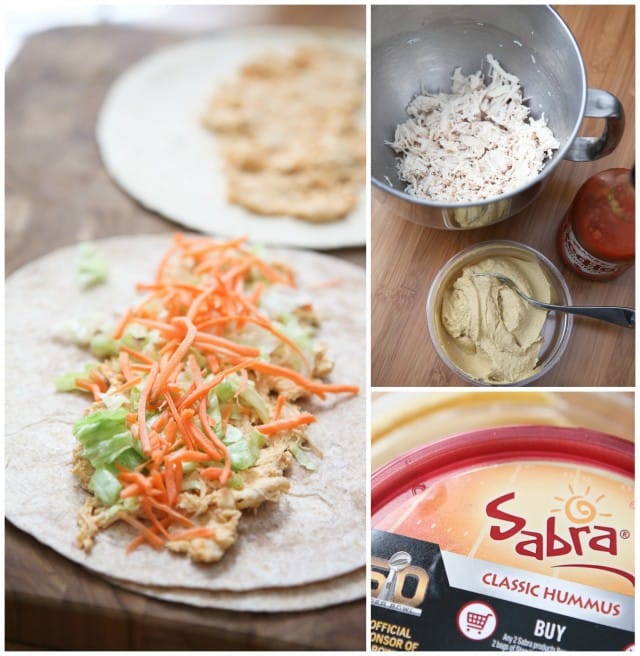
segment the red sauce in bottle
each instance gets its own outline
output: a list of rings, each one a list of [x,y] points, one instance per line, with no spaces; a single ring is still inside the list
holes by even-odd
[[[582,277],[594,280],[607,280],[617,277],[633,265],[635,254],[635,198],[630,169],[615,168],[602,171],[588,179],[578,191],[561,224],[558,234],[559,249],[565,264]]]

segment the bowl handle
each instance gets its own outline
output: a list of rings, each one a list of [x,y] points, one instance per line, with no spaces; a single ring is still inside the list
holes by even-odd
[[[600,137],[577,137],[571,145],[565,155],[565,159],[580,162],[596,160],[609,154],[616,148],[624,132],[625,118],[622,103],[612,94],[604,90],[588,88],[587,93],[586,105],[584,117],[605,118],[605,127],[603,133]]]

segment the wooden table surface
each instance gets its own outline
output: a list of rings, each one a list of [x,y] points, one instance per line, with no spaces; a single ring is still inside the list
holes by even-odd
[[[108,26],[57,29],[31,37],[6,74],[6,273],[52,250],[80,241],[122,234],[174,232],[177,226],[142,208],[112,183],[100,162],[94,135],[96,117],[105,94],[112,81],[133,62],[155,49],[186,38],[182,35]],[[315,611],[296,613],[258,614],[201,609],[158,601],[118,589],[5,523],[5,636],[7,649],[44,649],[299,650],[361,650],[365,645],[366,613],[364,600]],[[363,7],[285,7],[258,12],[259,22],[323,25],[364,29],[365,15]],[[351,248],[330,253],[364,267],[365,248]],[[251,12],[226,6],[224,13],[233,24],[256,21]]]
[[[582,279],[563,265],[555,245],[557,227],[580,185],[595,172],[614,167],[630,168],[634,161],[635,147],[634,38],[634,6],[558,6],[558,10],[575,35],[584,57],[589,87],[604,89],[616,95],[625,106],[626,126],[622,142],[611,155],[592,163],[561,162],[540,197],[527,209],[515,217],[490,227],[469,231],[445,231],[425,228],[401,219],[402,209],[393,197],[376,188],[372,189],[371,262],[372,328],[372,385],[379,387],[406,386],[464,386],[465,381],[449,370],[435,352],[426,326],[425,304],[431,282],[439,268],[458,251],[477,242],[496,239],[509,239],[524,242],[543,252],[558,266],[565,277],[576,305],[616,305],[635,306],[635,267],[629,270],[619,278],[608,282],[592,282]],[[561,362],[534,384],[545,386],[633,386],[635,379],[634,356],[634,331],[576,317],[570,342]],[[588,118],[581,134],[600,134],[603,123]]]

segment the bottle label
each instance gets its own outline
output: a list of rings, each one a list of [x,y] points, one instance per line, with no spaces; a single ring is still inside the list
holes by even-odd
[[[571,265],[580,272],[592,276],[610,277],[616,274],[621,273],[629,267],[629,263],[615,263],[603,260],[598,258],[589,252],[581,245],[576,236],[571,225],[570,221],[565,220],[561,227],[561,241],[563,252],[569,263]]]

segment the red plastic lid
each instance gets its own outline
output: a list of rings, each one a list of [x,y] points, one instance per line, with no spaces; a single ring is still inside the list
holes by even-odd
[[[473,467],[513,460],[547,460],[585,465],[634,478],[634,446],[631,442],[599,432],[583,429],[542,426],[511,426],[474,431],[449,437],[412,450],[375,471],[372,476],[372,526],[376,528],[376,514],[397,505],[416,487]]]

